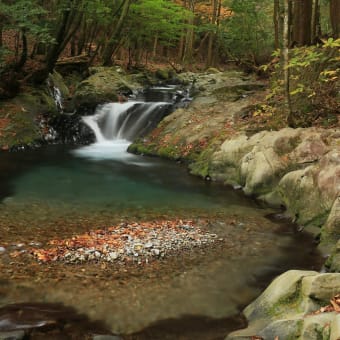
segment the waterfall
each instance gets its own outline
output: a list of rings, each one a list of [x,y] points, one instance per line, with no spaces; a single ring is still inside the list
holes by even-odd
[[[86,116],[82,118],[84,123],[92,130],[95,135],[97,143],[109,141],[122,140],[131,141],[143,134],[150,128],[155,121],[160,121],[159,117],[164,111],[164,109],[169,107],[170,103],[162,102],[148,102],[131,101],[123,103],[111,103],[103,105],[97,108],[95,114],[91,116]]]
[[[99,160],[106,159],[125,160],[136,162],[136,156],[127,153],[127,148],[135,138],[142,136],[158,123],[171,108],[173,103],[167,102],[153,102],[130,101],[123,103],[110,103],[99,106],[95,111],[94,115],[82,117],[83,122],[92,130],[97,141],[93,144],[74,150],[73,153],[79,156]]]
[[[47,81],[48,88],[51,95],[55,103],[55,105],[58,111],[62,113],[63,113],[64,108],[63,104],[63,100],[61,91],[49,78]]]

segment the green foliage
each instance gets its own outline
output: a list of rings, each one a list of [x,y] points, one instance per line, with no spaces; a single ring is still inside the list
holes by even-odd
[[[329,39],[321,46],[314,46],[295,48],[290,50],[290,58],[288,66],[290,73],[290,95],[293,117],[296,126],[301,126],[306,127],[311,125],[318,119],[323,126],[328,126],[337,123],[340,112],[339,106],[340,80],[340,61],[339,54],[340,40]],[[279,62],[277,64],[272,79],[271,93],[267,97],[268,103],[272,103],[272,106],[279,106],[283,101],[284,94],[282,70]]]
[[[133,43],[137,42],[141,45],[146,45],[151,44],[156,36],[161,44],[165,46],[174,45],[179,39],[183,31],[187,26],[186,22],[188,17],[192,15],[192,14],[183,8],[169,1],[163,0],[140,0],[132,4],[130,10],[129,18],[127,25],[129,29],[128,34],[129,40]]]
[[[231,0],[226,3],[233,10],[233,15],[221,23],[222,27],[220,39],[226,53],[231,56],[240,59],[248,59],[257,63],[260,63],[269,57],[273,49],[274,44],[273,31],[273,1],[269,0],[262,1],[252,0],[245,1],[241,0]]]
[[[46,42],[51,40],[51,36],[46,26],[40,19],[47,13],[45,9],[39,5],[38,1],[32,0],[19,0],[12,3],[7,4],[2,2],[0,4],[0,11],[1,15],[5,18],[4,23],[6,28],[14,29],[18,30],[24,30],[28,34],[32,35],[36,39],[41,42]]]

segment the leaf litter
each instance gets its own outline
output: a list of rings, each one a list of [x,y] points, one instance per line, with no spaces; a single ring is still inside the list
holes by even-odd
[[[203,247],[220,240],[216,234],[203,231],[190,220],[157,220],[159,221],[143,222],[122,223],[107,228],[92,230],[88,232],[65,239],[55,239],[48,242],[49,246],[45,248],[39,248],[33,247],[27,250],[36,259],[41,262],[50,262],[79,263],[91,261],[103,261],[113,263],[125,264],[133,262],[137,262],[138,264],[147,263],[151,260],[162,258],[175,253],[181,250],[190,250],[197,247]]]

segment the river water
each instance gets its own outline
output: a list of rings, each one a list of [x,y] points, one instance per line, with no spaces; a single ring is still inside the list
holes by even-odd
[[[109,104],[94,115],[87,124],[97,125],[97,131],[103,138],[88,146],[49,146],[19,153],[0,153],[0,225],[1,231],[0,246],[6,249],[0,256],[0,306],[16,303],[61,303],[87,315],[92,320],[102,320],[109,331],[126,335],[126,339],[221,339],[231,330],[245,324],[237,316],[242,308],[258,295],[263,287],[276,275],[288,269],[319,269],[321,261],[310,236],[296,232],[295,227],[286,220],[279,218],[278,212],[261,207],[238,191],[190,176],[184,167],[173,162],[128,154],[126,148],[130,142],[117,126],[108,120],[107,113],[115,110],[122,111],[122,106]],[[216,246],[177,253],[143,267],[133,263],[127,267],[102,263],[86,263],[67,265],[62,263],[40,264],[24,252],[32,245],[44,245],[52,239],[69,237],[93,229],[106,227],[122,221],[147,221],[178,218],[204,222],[205,230],[217,234],[221,240]],[[125,118],[118,126],[129,125]],[[103,125],[112,127],[103,133]],[[113,130],[116,137],[107,137]],[[106,113],[103,124],[103,109]]]

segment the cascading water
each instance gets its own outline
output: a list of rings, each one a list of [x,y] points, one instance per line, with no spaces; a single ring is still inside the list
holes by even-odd
[[[75,154],[89,158],[100,159],[123,159],[134,157],[126,152],[129,145],[134,139],[143,135],[158,123],[170,109],[173,103],[171,102],[155,102],[129,101],[124,103],[109,103],[98,107],[94,115],[90,116],[85,116],[81,119],[94,133],[96,140],[94,144],[75,150]]]
[[[63,102],[62,94],[60,89],[49,79],[48,78],[47,83],[48,87],[51,95],[55,103],[55,105],[57,109],[60,113],[62,113],[64,109]]]

